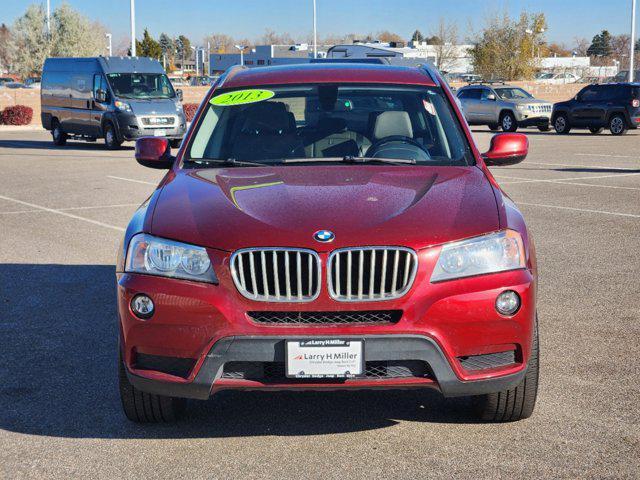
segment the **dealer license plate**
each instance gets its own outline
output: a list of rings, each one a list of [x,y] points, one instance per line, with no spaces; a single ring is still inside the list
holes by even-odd
[[[362,374],[364,370],[364,341],[347,339],[306,339],[286,342],[286,376],[292,378],[351,378]]]
[[[155,129],[153,132],[155,137],[162,137],[166,136],[166,129]]]

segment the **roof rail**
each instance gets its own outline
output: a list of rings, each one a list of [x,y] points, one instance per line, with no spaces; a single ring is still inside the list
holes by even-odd
[[[477,80],[475,81],[470,81],[469,80],[468,85],[479,85],[486,84],[490,85],[497,84],[505,85],[507,83],[503,80]]]
[[[248,69],[248,67],[244,65],[233,65],[226,70],[219,78],[217,88],[222,87],[225,81],[231,78],[240,71]]]

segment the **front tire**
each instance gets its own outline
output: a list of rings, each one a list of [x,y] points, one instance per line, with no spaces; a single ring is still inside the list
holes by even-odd
[[[123,410],[127,418],[132,421],[138,423],[149,423],[172,422],[178,419],[184,412],[186,403],[185,399],[162,396],[148,393],[139,390],[130,383],[127,377],[124,364],[120,358],[119,365],[119,391]]]
[[[59,121],[54,120],[52,126],[52,137],[54,145],[58,146],[62,146],[66,145],[67,139],[68,138],[67,134],[63,132]]]
[[[515,132],[518,127],[516,119],[512,112],[505,112],[501,115],[500,122],[501,127],[504,132]]]
[[[609,129],[612,135],[618,136],[627,133],[628,129],[624,116],[620,114],[614,114],[611,118],[609,122]]]
[[[107,123],[104,129],[104,133],[105,145],[107,149],[112,150],[118,149],[121,145],[122,141],[118,139],[117,134],[115,128],[112,123]]]
[[[557,134],[564,135],[570,133],[571,127],[567,115],[563,113],[557,115],[553,122],[554,128]]]
[[[534,410],[537,396],[539,373],[539,353],[538,322],[536,317],[534,336],[531,353],[526,374],[521,383],[511,389],[500,392],[483,395],[476,398],[477,413],[480,419],[489,422],[509,422],[521,420],[530,417]]]

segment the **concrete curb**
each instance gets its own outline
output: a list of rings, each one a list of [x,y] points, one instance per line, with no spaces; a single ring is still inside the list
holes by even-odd
[[[41,125],[26,125],[22,126],[6,125],[0,125],[0,133],[5,132],[9,132],[32,131],[45,131]]]

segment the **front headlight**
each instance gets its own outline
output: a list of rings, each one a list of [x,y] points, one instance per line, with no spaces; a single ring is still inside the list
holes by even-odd
[[[434,282],[524,268],[526,264],[522,239],[518,232],[511,230],[503,231],[443,245],[435,268],[431,277],[431,282]]]
[[[128,248],[125,267],[125,272],[138,273],[213,283],[218,283],[214,272],[208,255],[205,248],[175,241],[156,237],[142,233],[132,237]]]
[[[132,112],[132,109],[129,103],[118,100],[114,102],[115,107],[119,110],[128,112]]]
[[[518,110],[523,111],[527,110],[530,107],[527,105],[517,104],[516,107]]]

